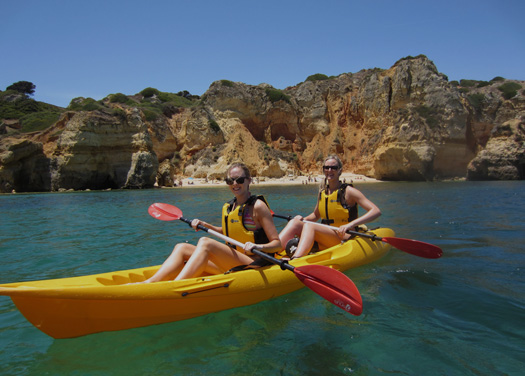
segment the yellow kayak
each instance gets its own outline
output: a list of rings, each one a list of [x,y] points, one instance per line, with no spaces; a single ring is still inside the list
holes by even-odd
[[[209,275],[178,281],[168,281],[145,284],[128,284],[143,281],[153,275],[160,266],[156,266],[77,277],[4,284],[0,285],[0,295],[8,295],[26,319],[43,332],[54,338],[70,338],[100,332],[121,330],[182,320],[224,310],[253,304],[292,292],[305,286],[292,272],[281,269],[278,264],[266,267],[218,275]],[[391,246],[387,243],[358,236],[342,244],[317,253],[293,260],[290,264],[297,267],[305,265],[321,265],[342,271],[372,262],[385,255]],[[394,231],[382,228],[372,231],[379,237],[394,237]]]

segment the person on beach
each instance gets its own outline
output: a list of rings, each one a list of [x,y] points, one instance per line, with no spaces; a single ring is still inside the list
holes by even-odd
[[[254,255],[251,250],[255,248],[270,254],[281,251],[281,244],[277,230],[274,224],[272,214],[263,196],[255,196],[250,193],[251,174],[248,168],[243,163],[234,163],[227,170],[226,182],[235,198],[224,204],[222,212],[222,227],[218,227],[197,219],[192,220],[191,226],[197,230],[200,225],[224,234],[240,242],[245,243],[243,248],[236,247],[207,237],[201,237],[196,246],[188,243],[180,243],[175,246],[171,254],[156,273],[142,283],[147,283],[168,280],[179,280],[198,276],[205,272],[212,274],[223,273],[236,267],[258,267],[268,264],[265,260]]]
[[[325,159],[322,167],[325,178],[318,195],[318,201],[313,212],[305,217],[298,215],[289,222],[279,235],[282,244],[286,245],[287,253],[291,254],[290,249],[296,247],[291,258],[298,258],[309,253],[316,241],[320,250],[334,246],[350,238],[350,235],[345,232],[349,230],[355,230],[358,226],[378,218],[381,214],[381,210],[362,193],[351,185],[343,183],[339,180],[342,172],[342,163],[338,156],[330,155]],[[304,222],[303,220],[317,222],[320,218],[324,224],[339,227],[337,231],[315,223]],[[367,211],[364,215],[358,217],[358,205]]]

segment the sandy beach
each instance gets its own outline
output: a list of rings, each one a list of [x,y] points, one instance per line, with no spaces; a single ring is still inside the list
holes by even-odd
[[[257,177],[253,178],[252,184],[259,185],[292,185],[315,184],[320,184],[324,176],[320,174],[316,175],[306,176],[288,176],[280,178],[259,178]],[[182,178],[182,188],[195,187],[214,187],[223,185],[225,181],[219,180],[207,180],[203,178],[190,178]],[[352,173],[342,173],[341,178],[342,181],[348,183],[368,183],[381,182],[381,181],[361,175]],[[176,188],[181,188],[178,184]]]

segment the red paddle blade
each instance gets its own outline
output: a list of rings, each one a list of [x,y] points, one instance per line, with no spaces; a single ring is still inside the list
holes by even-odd
[[[317,265],[305,265],[307,266],[296,267],[293,271],[297,277],[304,284],[313,291],[340,308],[354,315],[359,316],[363,311],[362,299],[358,290],[354,283],[344,274],[334,269],[325,266]]]
[[[383,237],[382,240],[396,248],[411,254],[422,257],[427,258],[438,258],[442,256],[442,249],[434,245],[427,243],[419,241],[408,239],[389,237]]]
[[[172,205],[161,203],[153,203],[148,209],[148,213],[153,217],[160,220],[166,221],[170,221],[180,219],[182,216],[182,211],[178,208]]]

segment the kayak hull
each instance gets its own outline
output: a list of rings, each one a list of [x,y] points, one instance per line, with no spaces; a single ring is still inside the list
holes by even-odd
[[[121,330],[183,320],[228,309],[254,304],[298,290],[304,286],[293,272],[281,270],[277,264],[267,267],[226,274],[204,276],[180,281],[168,281],[146,284],[128,284],[145,280],[155,273],[159,266],[150,267],[77,277],[6,284],[0,285],[0,295],[8,295],[25,318],[36,327],[53,338],[71,338],[99,332]],[[391,247],[386,243],[358,237],[341,245],[292,261],[292,266],[323,265],[342,271],[375,261],[386,254]],[[378,229],[373,232],[380,237],[395,236],[391,229]]]

